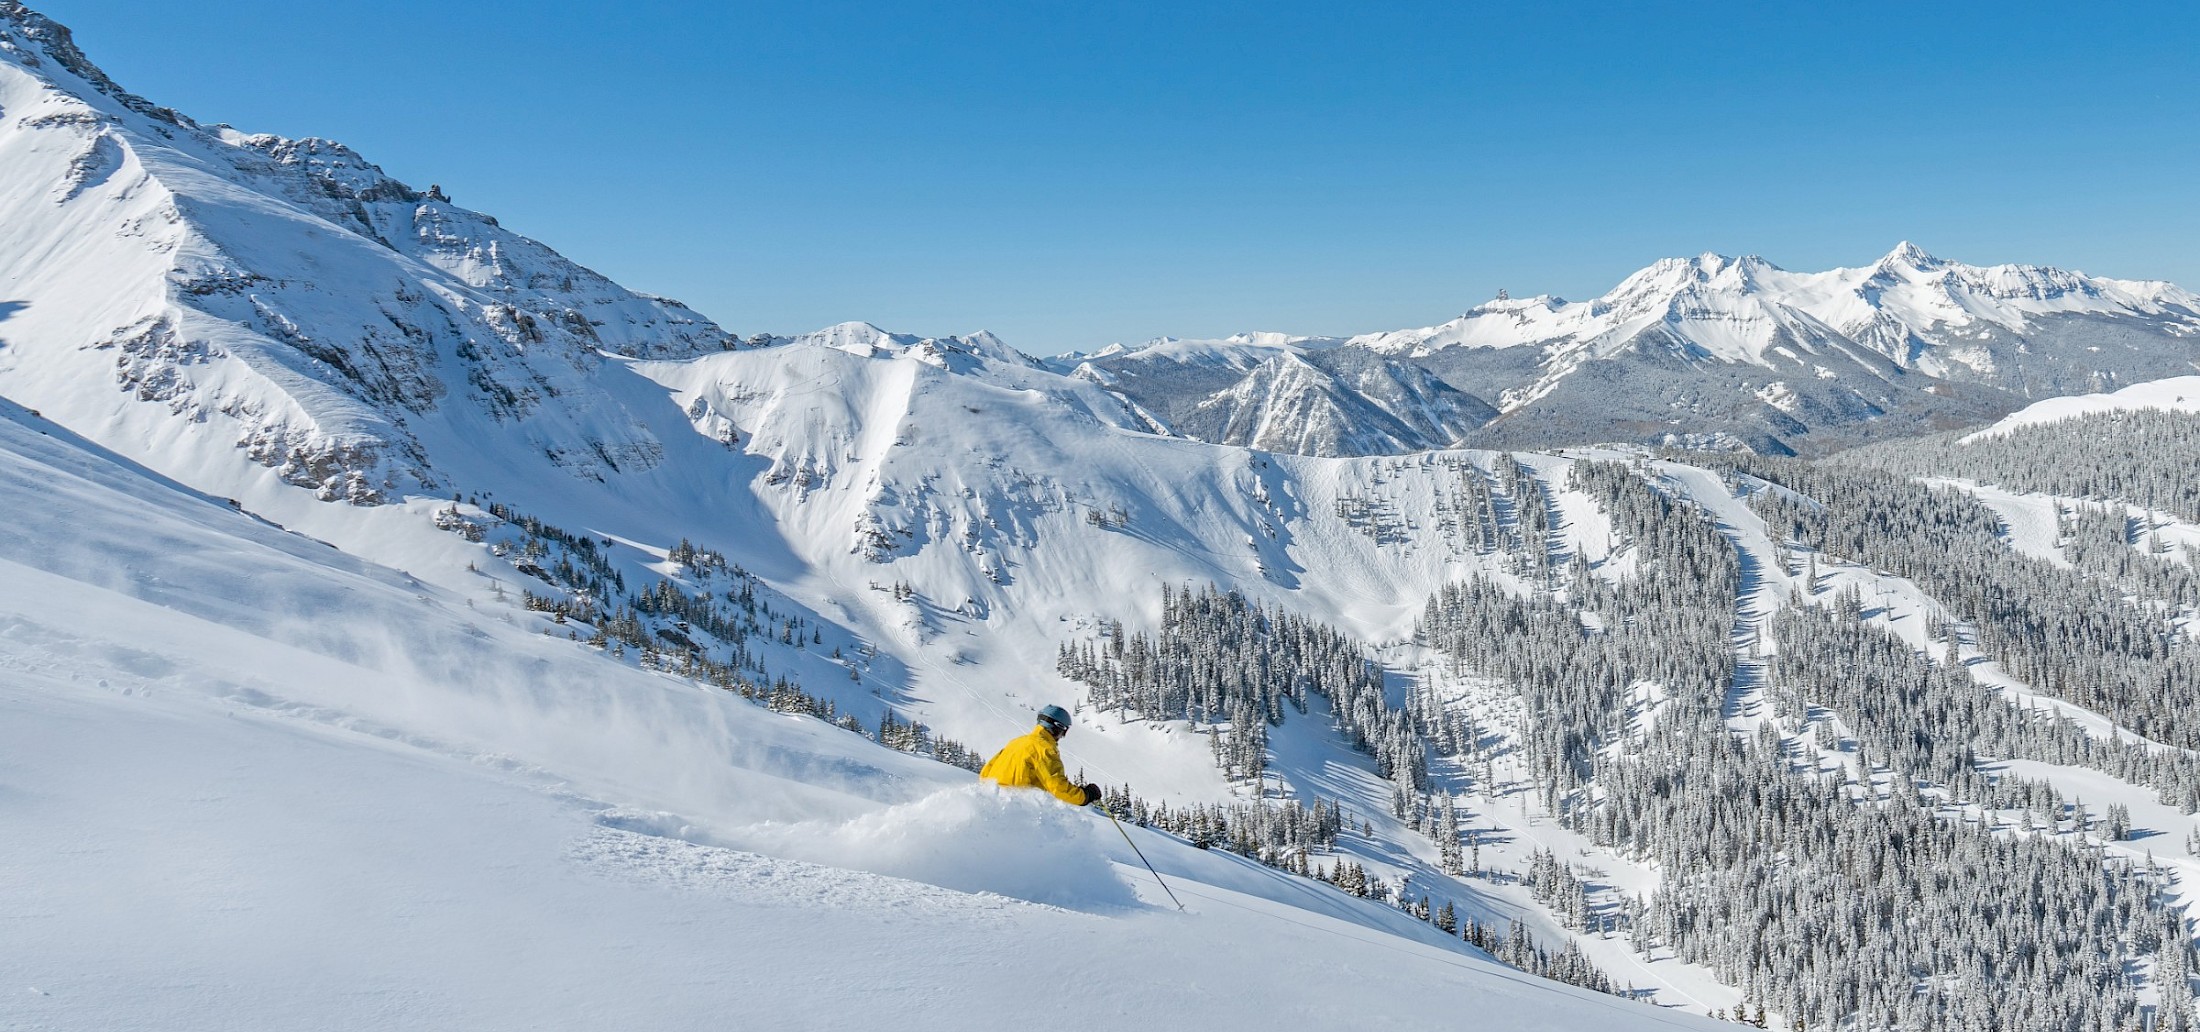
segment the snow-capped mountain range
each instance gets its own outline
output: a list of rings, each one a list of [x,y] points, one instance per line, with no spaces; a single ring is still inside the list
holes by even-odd
[[[19,380],[111,378],[122,391],[81,402],[78,419],[145,423],[151,400],[297,484],[361,501],[456,484],[464,468],[435,469],[428,438],[479,439],[495,426],[523,425],[535,460],[588,479],[663,462],[664,441],[618,392],[588,389],[606,358],[683,359],[743,343],[679,303],[631,292],[442,195],[398,182],[343,145],[211,128],[126,92],[82,56],[59,26],[27,12],[14,17],[0,127],[0,167],[16,187],[0,200],[16,246],[0,254],[12,343],[0,371]],[[1218,341],[1168,340],[1047,362],[1043,366],[1118,394],[1148,429],[1215,443],[1318,455],[1395,454],[1453,445],[1542,446],[1592,442],[1737,444],[1768,452],[1802,451],[1986,421],[2037,397],[2097,390],[2192,370],[2200,344],[2200,298],[2166,283],[2106,280],[2037,266],[1974,267],[1940,260],[1906,243],[1867,268],[1792,274],[1756,257],[1662,260],[1587,303],[1543,297],[1488,302],[1443,325],[1334,339],[1250,333]],[[926,346],[1007,366],[1042,365],[983,333]],[[901,349],[921,340],[858,324],[795,337],[753,337],[756,345],[870,339]]]
[[[1372,454],[1456,444],[1537,447],[1599,441],[1742,446],[1769,452],[1809,451],[1978,423],[2043,397],[2100,390],[2200,369],[2200,297],[2166,282],[2114,280],[2034,265],[1975,266],[1939,259],[1906,241],[1871,265],[1812,273],[1789,272],[1757,256],[1661,259],[1592,301],[1544,296],[1491,300],[1443,324],[1335,339],[1248,333],[1216,341],[1165,340],[1063,359],[1058,364],[1122,391],[1151,411],[1177,415],[1171,426],[1199,439],[1325,454]],[[1317,426],[1340,422],[1382,433],[1247,434],[1265,421]],[[1344,365],[1358,375],[1321,374]]]
[[[2191,371],[2200,360],[2200,297],[2166,282],[2112,280],[2033,265],[1972,266],[1935,258],[1907,241],[1867,267],[1791,273],[1755,256],[1664,259],[1631,276],[1601,298],[1581,303],[1545,297],[1490,302],[1440,326],[1355,337],[1350,345],[1421,361],[1455,384],[1495,389],[1505,415],[1480,435],[1485,441],[1544,442],[1577,434],[1640,441],[1724,432],[1759,450],[1805,449],[1965,424],[2045,396],[2076,393]],[[1523,348],[1537,356],[1531,368],[1507,354]]]
[[[1866,751],[1879,711],[1792,708],[1764,675],[1775,616],[1800,611],[1895,635],[1964,683],[2120,742],[2116,723],[2010,673],[1949,603],[1880,563],[1809,549],[1757,509],[1769,480],[1579,442],[1708,443],[1803,451],[2001,417],[2025,397],[2191,371],[2200,304],[2173,286],[1942,262],[1906,246],[1868,268],[1807,275],[1720,256],[1657,263],[1598,301],[1499,300],[1437,327],[1343,339],[1246,333],[1038,361],[989,334],[924,338],[854,321],[799,335],[739,338],[677,303],[624,289],[443,195],[395,181],[342,145],[209,127],[122,90],[44,16],[0,0],[0,496],[17,532],[0,542],[0,818],[0,880],[38,890],[0,922],[0,959],[21,957],[27,994],[0,987],[0,1025],[122,1027],[196,1005],[175,1027],[450,1024],[541,1027],[612,1012],[658,1027],[876,1020],[878,997],[797,989],[875,956],[853,985],[907,985],[925,1003],[889,1024],[949,1028],[1022,1014],[1031,991],[999,970],[1075,939],[1091,972],[1058,995],[1092,1026],[1447,1024],[1463,1010],[1515,1027],[1637,1030],[1766,1003],[1762,982],[1730,955],[1655,939],[1645,905],[1694,906],[1654,852],[1557,817],[1568,790],[1544,779],[1649,746],[1693,712],[1716,757],[1788,756],[1836,793],[1876,801],[1909,755]],[[1335,631],[1377,675],[1373,718],[1324,696],[1219,719],[1101,704],[1067,658],[1162,633],[1163,592],[1207,585]],[[888,749],[895,719],[988,752],[1049,702],[1078,711],[1065,751],[1084,776],[1179,809],[1332,800],[1349,818],[1320,850],[1232,849],[988,794],[965,772]],[[1572,700],[1613,706],[1576,728],[1420,633],[1441,591],[1471,581],[1534,605],[1487,625],[1609,647],[1597,665],[1663,665],[1664,679],[1607,683]],[[1985,850],[2063,814],[2054,792],[2126,804],[2141,827],[2167,831],[2184,816],[2113,771],[2032,757],[2023,802],[1974,806],[1935,785]],[[1998,493],[2012,546],[2106,567],[2125,539],[2063,556],[2066,513],[2096,502]],[[2200,876],[2200,842],[2089,839],[2083,811],[2038,835]],[[1520,975],[1441,924],[1443,913],[1511,933],[1510,960],[1586,984],[1599,972],[1654,1009]],[[2191,566],[2200,527],[2148,509],[2146,560]],[[1422,786],[1377,747],[1444,737]],[[1863,1007],[1780,972],[1797,1007]],[[111,913],[114,899],[183,916],[147,930]],[[2184,405],[2173,383],[2091,405]],[[1252,776],[1219,764],[1226,737],[1266,761]],[[1178,915],[1131,842],[1187,895]],[[1346,866],[1388,888],[1364,899],[1341,888]],[[1202,989],[1266,984],[1290,964],[1315,971],[1251,994]],[[1544,453],[1456,449],[1461,442],[1554,445]],[[2116,971],[2168,963],[2133,945]],[[2130,987],[2069,977],[2108,1002]],[[1743,806],[1737,791],[1666,802]],[[291,944],[297,923],[346,930]]]

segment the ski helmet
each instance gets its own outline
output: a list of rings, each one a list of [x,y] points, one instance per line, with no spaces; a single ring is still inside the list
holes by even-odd
[[[1048,728],[1058,738],[1067,732],[1071,723],[1070,713],[1055,704],[1042,707],[1038,714],[1038,720]]]

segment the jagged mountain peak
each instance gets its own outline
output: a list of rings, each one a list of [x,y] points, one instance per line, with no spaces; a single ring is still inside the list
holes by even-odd
[[[1946,264],[1943,260],[1931,254],[1911,241],[1903,240],[1876,262],[1875,266],[1884,269],[1903,267],[1917,269],[1926,269],[1935,268]]]
[[[149,460],[158,448],[202,451],[209,470],[242,452],[278,481],[365,503],[450,485],[466,463],[465,451],[431,447],[437,436],[475,437],[500,424],[525,425],[510,463],[540,463],[591,480],[655,466],[667,453],[644,415],[598,384],[606,357],[686,358],[732,347],[735,338],[679,303],[629,291],[490,218],[399,182],[359,153],[337,142],[204,126],[126,91],[78,51],[65,28],[19,3],[0,3],[0,110],[0,278],[11,283],[0,391],[84,425],[111,428],[102,443]]]
[[[1428,327],[1353,337],[1351,343],[1392,354],[1424,354],[1450,347],[1536,347],[1564,350],[1590,342],[1628,341],[1659,322],[1696,343],[1713,360],[1758,363],[1776,328],[1821,324],[1846,334],[1891,319],[1912,335],[1930,341],[1934,328],[1983,321],[2015,329],[2046,315],[2161,316],[2200,324],[2200,297],[2163,282],[2111,280],[2048,266],[2022,265],[1973,266],[1936,257],[1907,240],[1870,265],[1815,273],[1793,273],[1759,256],[1730,257],[1716,252],[1658,260],[1630,275],[1603,296],[1582,303],[1544,297],[1486,302],[1454,320]],[[1898,350],[1882,352],[1901,364],[1915,357]],[[1758,323],[1759,329],[1732,336],[1743,323]],[[1696,340],[1693,330],[1706,327],[1706,339]]]
[[[1556,295],[1543,294],[1525,297],[1511,297],[1497,298],[1479,303],[1446,325],[1468,319],[1477,314],[1508,314],[1521,315],[1534,312],[1551,310],[1569,304],[1567,300]]]
[[[472,410],[493,422],[528,422],[558,464],[594,477],[658,461],[663,447],[632,413],[577,412],[607,402],[584,387],[601,355],[678,360],[733,347],[734,339],[679,303],[630,292],[441,195],[399,181],[342,143],[201,126],[123,91],[79,53],[63,28],[7,0],[0,88],[13,122],[0,128],[0,159],[14,184],[49,184],[12,200],[10,225],[32,238],[102,242],[79,256],[0,255],[33,282],[102,277],[134,288],[38,298],[8,325],[23,354],[121,350],[122,390],[92,409],[153,400],[233,432],[229,441],[301,483],[357,475],[383,487],[351,493],[378,497],[403,479],[441,483],[422,463],[421,424]],[[1488,301],[1440,325],[1340,340],[1258,330],[1216,339],[1166,338],[1042,364],[987,333],[930,338],[851,321],[792,339],[883,357],[923,361],[956,372],[1039,366],[1108,388],[1175,430],[1203,437],[1202,412],[1311,413],[1307,399],[1399,426],[1352,445],[1353,431],[1272,434],[1282,448],[1410,449],[1444,443],[1492,398],[1513,415],[1546,406],[1607,423],[1626,408],[1628,427],[1732,432],[1733,411],[1762,411],[1773,436],[1825,419],[1877,421],[1911,392],[1942,392],[1952,380],[2023,394],[2107,388],[2121,377],[2189,371],[2159,353],[2061,347],[2059,336],[2104,326],[2178,344],[2200,334],[2200,298],[2165,283],[2110,280],[2040,265],[1971,266],[1938,258],[1906,240],[1866,267],[1793,273],[1756,254],[1705,253],[1657,260],[1588,302],[1546,296]],[[1620,371],[1647,365],[1662,379],[1624,382]],[[1579,400],[1562,387],[1577,380],[1602,384]],[[1707,395],[1681,380],[1715,380]]]
[[[906,346],[922,339],[912,335],[895,335],[867,321],[853,320],[832,325],[794,337],[795,343],[812,344],[847,349]]]
[[[1440,325],[1352,337],[1350,345],[1430,367],[1462,391],[1502,399],[1506,415],[1472,440],[1537,445],[1574,440],[1663,440],[1663,436],[1715,429],[1778,451],[1824,430],[1914,432],[1997,415],[2037,396],[2103,390],[2119,383],[2189,372],[2200,359],[2200,297],[2165,282],[2109,279],[2045,265],[1976,266],[1940,258],[1905,240],[1869,265],[1796,273],[1755,255],[1732,257],[1715,252],[1657,260],[1588,302],[1533,298],[1490,301]]]
[[[1407,452],[1447,446],[1496,414],[1484,400],[1452,387],[1424,369],[1325,338],[1295,338],[1275,345],[1232,340],[1173,341],[1118,355],[1095,357],[1078,363],[1071,375],[1104,386],[1162,421],[1171,432],[1204,441],[1310,455],[1356,455]]]
[[[1658,259],[1636,275],[1650,274],[1664,276],[1679,275],[1701,281],[1732,273],[1745,273],[1767,269],[1778,271],[1779,267],[1758,255],[1731,256],[1720,252],[1707,250],[1692,257],[1673,257]]]
[[[439,190],[422,193],[386,174],[380,167],[355,150],[339,142],[316,137],[292,139],[269,133],[245,133],[226,125],[212,127],[220,140],[242,149],[263,154],[278,165],[299,169],[324,185],[334,195],[369,200],[394,200],[414,202],[426,199],[445,200]]]
[[[905,357],[918,359],[958,371],[970,371],[976,362],[1004,363],[1015,367],[1035,367],[1043,364],[1008,344],[989,331],[980,331],[967,335],[933,337],[888,331],[866,321],[848,321],[790,338],[792,343],[833,348],[868,357]]]
[[[1266,356],[1285,351],[1317,350],[1339,346],[1343,343],[1341,338],[1293,334],[1276,331],[1242,331],[1219,338],[1189,338],[1166,336],[1154,338],[1134,347],[1127,347],[1117,344],[1084,357],[1090,359],[1128,353],[1143,357],[1162,358],[1183,362],[1241,359],[1247,356]]]
[[[75,42],[69,28],[16,0],[0,0],[0,58],[34,75],[57,91],[75,94],[86,100],[102,98],[129,112],[178,127],[196,128],[196,122],[171,108],[162,107],[123,88],[87,57]]]

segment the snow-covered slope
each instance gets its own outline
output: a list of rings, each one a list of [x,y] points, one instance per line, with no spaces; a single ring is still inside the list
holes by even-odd
[[[526,438],[537,460],[586,480],[663,461],[659,441],[614,399],[588,386],[605,353],[642,357],[684,356],[731,346],[731,337],[677,303],[632,293],[440,195],[393,181],[358,154],[330,141],[285,139],[201,125],[122,90],[88,61],[55,23],[12,2],[0,6],[0,211],[0,390],[78,425],[103,427],[102,439],[140,457],[160,451],[240,452],[289,483],[365,503],[424,487],[448,487],[454,477],[430,466],[430,438]]]
[[[1289,1021],[1445,1028],[1463,1006],[1518,1028],[1671,1027],[1671,1015],[1517,975],[1396,911],[1142,830],[1136,837],[1187,906],[1175,912],[1110,826],[1038,798],[980,790],[966,772],[889,751],[811,718],[774,714],[727,693],[614,663],[537,633],[537,619],[490,611],[230,509],[7,403],[0,403],[0,509],[15,515],[0,549],[0,785],[0,878],[12,888],[0,905],[0,1023],[19,1028],[464,1027],[718,1027],[730,1014],[753,1026],[962,1028],[1026,1014],[1035,981],[1084,1028]],[[1257,1000],[1219,987],[1267,984]]]
[[[969,795],[965,776],[685,679],[636,669],[630,648],[676,640],[773,692],[802,690],[867,728],[891,712],[984,747],[1025,728],[1034,705],[1078,697],[1050,666],[1064,632],[1154,601],[1160,584],[1266,577],[1281,598],[1313,563],[1326,585],[1311,608],[1392,635],[1468,550],[1389,555],[1335,514],[1336,498],[1384,475],[1374,462],[1277,471],[1263,455],[1153,436],[1162,425],[1117,394],[1043,368],[987,335],[923,340],[854,323],[729,354],[732,339],[674,305],[625,292],[438,196],[392,183],[340,146],[202,129],[114,87],[47,20],[9,3],[0,78],[0,168],[10,226],[0,327],[0,393],[42,411],[13,409],[10,511],[35,511],[9,541],[7,625],[11,805],[45,833],[10,837],[9,883],[38,885],[42,903],[8,931],[42,943],[33,1023],[126,1025],[183,1005],[160,986],[233,985],[205,1026],[439,1021],[536,1026],[557,1003],[686,1023],[762,992],[766,1017],[816,1005],[770,987],[859,950],[939,987],[936,1023],[961,1025],[1023,1001],[1025,979],[939,975],[934,958],[1041,954],[1048,938],[1072,939],[1101,977],[1065,996],[1125,1024],[1228,1018],[1243,1001],[1173,999],[1174,952],[1243,958],[1199,981],[1243,985],[1311,953],[1334,959],[1339,977],[1257,1013],[1318,1015],[1354,1005],[1377,963],[1314,945],[1330,935],[1451,965],[1473,952],[1420,922],[1243,861],[1147,837],[1147,850],[1193,903],[1256,916],[1203,935],[1140,909],[1089,818]],[[1087,714],[1071,760],[1092,775],[1177,804],[1238,797],[1181,722],[1122,723]],[[1379,814],[1385,784],[1320,722],[1295,729],[1308,783],[1383,825],[1350,851],[1392,882],[1429,863],[1392,847],[1405,830]],[[693,646],[688,623],[653,616],[630,646],[576,644],[639,599],[606,588],[704,593],[747,607],[747,639]],[[134,823],[199,876],[182,887],[65,848]],[[1451,970],[1383,961],[1400,973],[1384,1018],[1427,1028],[1479,997],[1439,991]],[[128,937],[110,922],[59,923],[95,890],[177,919]],[[674,993],[663,988],[727,946],[788,958]],[[871,878],[876,874],[1068,905],[1022,926],[1000,904]],[[360,970],[408,995],[364,997],[379,1019],[309,992]],[[1616,1000],[1590,999],[1587,1011],[1491,1002],[1492,1012],[1574,1028],[1602,1021]],[[540,979],[504,979],[482,936],[540,943]],[[183,797],[96,806],[111,778],[160,781],[168,768]],[[1562,937],[1553,923],[1453,887],[1467,913]],[[1107,1008],[1112,986],[1148,985],[1171,1009]],[[694,537],[732,564],[683,567],[673,543]],[[925,915],[883,938],[846,931],[911,911]],[[816,900],[853,894],[853,917],[815,921]],[[1316,509],[1323,529],[1296,550],[1286,525]],[[78,157],[109,154],[114,168],[73,184]],[[344,927],[286,949],[283,928]],[[594,605],[587,623],[540,605]]]
[[[0,210],[37,231],[0,240],[0,394],[44,410],[0,406],[0,511],[24,513],[0,547],[0,817],[0,881],[40,887],[1,923],[0,980],[39,987],[0,1016],[34,1026],[129,1026],[192,1004],[206,1025],[529,1025],[862,1024],[894,1005],[893,1024],[966,1026],[1030,1005],[1029,958],[1091,972],[1048,998],[1087,1025],[1451,1025],[1462,1010],[1511,1028],[1666,1025],[1670,1013],[1517,981],[1398,907],[1426,894],[1501,932],[1509,923],[1653,1002],[1701,1013],[1765,1000],[1622,920],[1665,882],[1658,862],[1564,820],[1523,742],[1595,731],[1623,751],[1678,708],[1669,685],[1628,682],[1608,726],[1555,727],[1511,685],[1413,639],[1433,592],[1469,578],[1549,604],[1568,633],[1671,624],[1658,589],[1689,571],[1642,513],[1707,513],[1743,569],[1740,596],[1688,602],[1741,661],[1711,735],[1788,733],[1876,792],[1894,775],[1862,768],[1826,715],[1776,712],[1763,635],[1794,589],[1852,587],[1902,597],[1901,630],[1948,616],[1922,589],[1830,555],[1802,560],[1737,494],[1744,481],[1624,449],[1514,455],[1435,448],[1461,435],[1777,442],[1830,427],[1912,428],[2006,411],[2006,392],[1943,380],[1851,318],[1833,288],[1897,297],[1876,310],[2052,351],[2052,326],[2118,327],[2179,340],[2169,289],[1965,273],[1931,290],[1895,267],[1879,287],[1712,259],[1655,267],[1601,313],[1546,300],[1516,303],[1518,325],[1618,318],[1595,340],[1506,338],[1495,321],[1420,355],[1279,335],[1159,343],[1052,366],[984,334],[926,339],[855,322],[743,346],[673,304],[621,290],[441,198],[393,183],[338,145],[205,130],[114,88],[47,21],[0,0]],[[1326,700],[1234,726],[1113,704],[1062,673],[1063,648],[1160,632],[1162,591],[1213,584],[1363,641],[1383,698],[1472,722],[1410,800]],[[922,719],[932,740],[991,749],[1047,702],[1077,709],[1072,771],[1166,805],[1334,800],[1351,818],[1312,864],[1361,867],[1392,891],[1390,908],[1158,833],[1137,838],[1192,906],[1179,916],[1095,815],[978,791],[954,768],[888,751],[847,730]],[[1470,362],[1532,387],[1497,424],[1430,373]],[[1571,605],[1600,585],[1635,585],[1652,601],[1613,622]],[[1215,758],[1257,724],[1266,769],[1231,781]],[[93,905],[100,887],[171,919],[143,931]],[[1586,468],[1655,493],[1605,496],[1568,477],[1588,457],[1626,461]],[[1436,792],[1461,800],[1448,858],[1425,816]],[[1572,901],[1521,877],[1542,865],[1585,883]],[[121,827],[168,851],[149,874]],[[112,323],[167,328],[132,345]]]
[[[2113,392],[2048,399],[2025,407],[1985,428],[1961,438],[1960,443],[2003,435],[2015,429],[2100,413],[2140,409],[2180,412],[2200,412],[2200,376],[2185,376],[2135,384]]]

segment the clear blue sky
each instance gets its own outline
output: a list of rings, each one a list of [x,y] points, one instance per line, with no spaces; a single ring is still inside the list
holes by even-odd
[[[207,122],[346,141],[415,186],[430,184],[634,288],[681,298],[736,332],[792,332],[853,318],[926,334],[992,329],[1030,352],[1253,329],[1345,334],[1436,322],[1505,289],[1587,298],[1657,256],[1756,252],[1793,269],[1865,263],[1904,238],[1966,262],[2030,261],[2200,286],[2200,37],[2189,4],[1685,3],[1558,5],[1215,3],[577,3],[34,0],[125,86]]]

